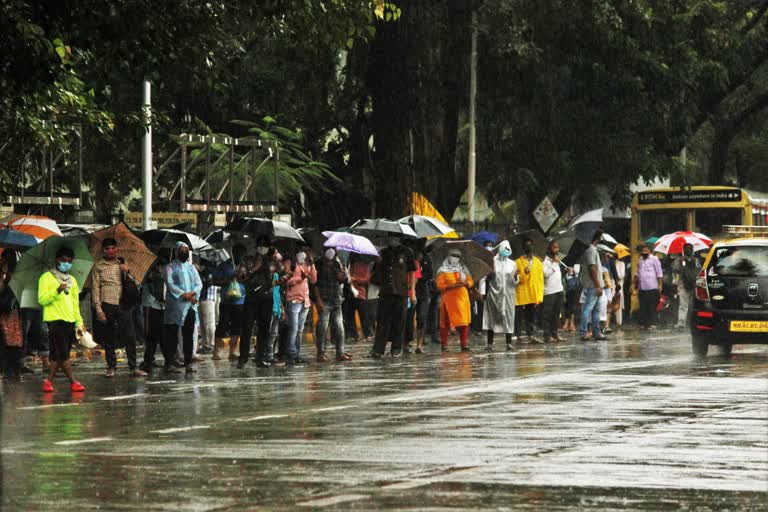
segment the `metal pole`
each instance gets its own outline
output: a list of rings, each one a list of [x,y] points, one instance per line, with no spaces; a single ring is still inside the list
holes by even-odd
[[[182,143],[181,162],[181,174],[179,183],[180,187],[180,192],[179,211],[181,211],[185,200],[186,194],[186,186],[185,177],[187,169],[187,151],[186,144]],[[172,200],[172,195],[170,199]]]
[[[142,170],[143,208],[143,229],[146,231],[151,229],[152,207],[152,170],[153,166],[152,149],[151,103],[151,84],[146,79],[143,83],[143,111],[145,126],[145,131],[142,143]]]
[[[207,156],[205,178],[205,194],[206,206],[210,206],[211,195],[210,192],[210,183],[211,161],[211,145],[209,144],[207,148]]]
[[[473,11],[472,20],[471,52],[470,63],[470,93],[469,116],[469,149],[467,199],[467,219],[472,225],[475,221],[475,193],[476,171],[476,105],[477,83],[477,14]]]
[[[229,155],[229,202],[232,207],[234,204],[234,186],[235,188],[234,179],[234,145],[230,146]]]
[[[274,161],[275,165],[274,172],[274,199],[276,211],[279,212],[279,179],[278,175],[279,169],[279,152],[278,143],[275,141],[272,142],[274,149]]]
[[[82,207],[83,201],[82,192],[83,170],[83,133],[84,127],[81,123],[79,131],[78,152],[79,153],[78,160],[78,183],[77,187],[78,195],[79,207]]]

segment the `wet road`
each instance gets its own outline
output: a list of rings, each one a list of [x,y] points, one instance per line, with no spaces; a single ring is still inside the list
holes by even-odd
[[[768,346],[736,346],[732,358],[693,359],[687,336],[661,331],[652,334],[626,333],[609,342],[523,346],[514,352],[482,352],[441,354],[432,345],[430,354],[378,361],[357,359],[349,364],[311,365],[302,368],[236,371],[227,361],[202,363],[198,375],[171,379],[159,372],[146,381],[129,379],[124,372],[111,382],[102,377],[102,363],[80,363],[75,370],[88,391],[76,401],[61,380],[54,396],[42,396],[37,378],[2,388],[2,485],[4,510],[156,510],[241,511],[258,509],[373,509],[672,510],[765,510],[768,493]],[[359,357],[367,347],[355,345],[352,352]]]

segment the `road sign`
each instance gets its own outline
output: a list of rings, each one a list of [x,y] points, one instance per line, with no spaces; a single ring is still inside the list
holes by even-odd
[[[533,212],[533,216],[545,233],[550,229],[559,216],[559,214],[550,200],[545,196],[544,198]]]

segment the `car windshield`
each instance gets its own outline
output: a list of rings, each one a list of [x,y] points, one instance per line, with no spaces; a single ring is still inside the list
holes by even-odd
[[[716,249],[713,259],[711,267],[717,275],[728,277],[768,277],[768,246],[752,246],[750,247],[724,247]]]

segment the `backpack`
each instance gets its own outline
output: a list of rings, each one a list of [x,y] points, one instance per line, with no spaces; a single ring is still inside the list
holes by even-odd
[[[567,277],[566,282],[566,290],[569,292],[577,292],[580,290],[581,286],[580,280],[578,275],[575,275]]]

